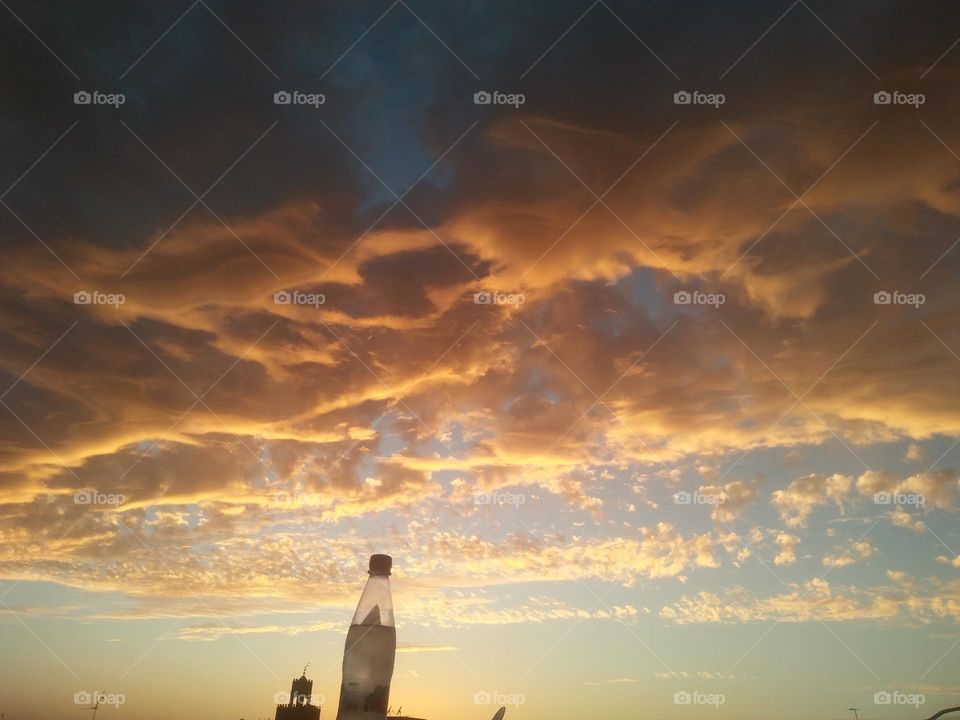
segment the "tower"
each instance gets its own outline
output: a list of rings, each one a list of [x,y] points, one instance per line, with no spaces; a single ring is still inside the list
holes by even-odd
[[[290,705],[301,706],[310,705],[312,697],[312,680],[307,679],[304,673],[300,678],[292,680],[290,695]]]
[[[275,720],[319,720],[321,708],[312,704],[312,690],[313,682],[305,676],[306,666],[302,675],[292,681],[288,704],[277,704]]]

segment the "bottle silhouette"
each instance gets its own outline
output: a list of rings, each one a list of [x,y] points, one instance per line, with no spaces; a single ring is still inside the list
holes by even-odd
[[[391,556],[378,554],[370,556],[369,575],[347,635],[343,659],[341,692],[337,720],[384,720],[387,712],[390,686],[395,661],[396,635],[389,582],[392,560]]]

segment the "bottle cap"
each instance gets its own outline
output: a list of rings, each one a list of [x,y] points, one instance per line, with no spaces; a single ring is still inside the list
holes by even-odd
[[[384,554],[375,554],[370,557],[369,566],[369,574],[373,576],[390,576],[392,567],[392,557]]]

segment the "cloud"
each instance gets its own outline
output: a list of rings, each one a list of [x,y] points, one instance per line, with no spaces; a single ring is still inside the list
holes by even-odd
[[[558,601],[500,604],[479,594],[458,602],[447,593],[542,583],[675,583],[747,560],[764,539],[775,538],[774,564],[792,567],[816,509],[852,503],[853,478],[842,473],[724,482],[729,463],[769,449],[799,464],[839,441],[855,454],[888,444],[916,463],[931,439],[960,433],[960,378],[951,352],[957,300],[950,248],[960,210],[960,166],[914,118],[892,114],[877,125],[867,86],[852,92],[848,76],[797,63],[730,76],[739,104],[722,124],[688,115],[676,128],[668,76],[612,109],[601,91],[627,80],[579,56],[576,75],[539,69],[543,89],[535,109],[486,116],[447,154],[450,144],[479,117],[471,104],[446,103],[444,93],[470,89],[445,63],[429,63],[429,92],[405,94],[405,103],[380,103],[410,69],[382,43],[344,61],[330,80],[350,89],[325,117],[364,163],[311,123],[282,122],[254,149],[249,145],[277,119],[250,97],[270,97],[270,76],[236,78],[226,62],[189,43],[162,57],[170,66],[142,76],[145,96],[131,99],[130,126],[193,187],[206,188],[248,148],[252,148],[204,207],[183,213],[179,184],[128,131],[83,122],[10,193],[9,203],[37,237],[4,212],[0,227],[6,255],[0,271],[0,364],[6,409],[0,410],[0,572],[6,578],[51,582],[128,599],[127,618],[166,617],[202,597],[201,616],[351,607],[373,536],[394,547],[424,604],[411,606],[419,622],[482,624],[632,617],[636,608],[586,610]],[[27,169],[63,130],[45,92],[70,89],[39,62],[41,81],[14,78],[5,118],[12,133],[11,167]],[[767,530],[693,529],[671,524],[673,508],[656,508],[662,483],[676,483],[692,467],[725,502],[711,509],[716,524],[774,510],[786,527]],[[957,471],[933,468],[923,473],[866,472],[854,483],[861,500],[881,491],[920,493],[929,512],[957,510]],[[256,16],[267,48],[312,46],[336,25],[321,7],[317,17]],[[533,514],[491,514],[472,501],[476,492],[522,494]],[[809,586],[837,616],[887,617],[870,599],[825,597],[823,586]],[[922,309],[874,305],[873,293],[900,288],[928,294]],[[529,55],[532,27],[503,40],[497,59],[507,68]],[[932,96],[955,97],[956,69],[944,62],[924,80]],[[401,191],[444,155],[398,209],[362,163]],[[645,476],[629,524],[618,514],[624,478]],[[88,488],[126,496],[121,507],[77,505],[74,492]],[[218,81],[173,93],[170,79],[199,65]],[[679,289],[723,293],[723,307],[676,305]],[[126,296],[118,306],[74,304],[74,292],[97,289]],[[523,305],[475,305],[480,289],[524,294]],[[324,297],[323,304],[276,303],[274,293],[295,290]],[[927,526],[899,508],[888,515],[892,524],[922,532]],[[232,632],[286,632],[281,623],[231,624]],[[32,58],[33,38],[17,35],[10,46],[13,57]],[[204,622],[185,633],[208,639],[229,631]],[[842,567],[851,558],[833,548],[822,557],[826,567]],[[932,128],[955,116],[948,103],[927,117]],[[759,91],[760,80],[792,88],[783,98]],[[608,44],[609,37],[583,33],[587,49]],[[581,102],[570,104],[568,88],[583,85]],[[774,611],[747,601],[746,616]],[[164,97],[158,116],[145,102]]]
[[[640,679],[627,677],[620,677],[622,678],[617,678],[600,681],[585,681],[580,684],[591,686],[595,686],[607,684],[629,684],[638,683]]]
[[[894,526],[906,528],[910,529],[918,533],[922,533],[926,531],[926,526],[924,522],[905,510],[899,508],[888,513],[888,517]]]
[[[869,542],[863,541],[856,542],[848,548],[838,547],[823,557],[822,563],[825,567],[832,568],[842,568],[853,564],[860,560],[866,559],[870,557],[874,554],[875,549]]]
[[[429,645],[410,643],[397,643],[396,653],[411,653],[434,652],[450,652],[459,650],[456,647],[448,645]]]
[[[655,677],[659,679],[693,679],[716,680],[756,680],[758,676],[737,674],[730,672],[704,671],[703,670],[691,672],[689,671],[674,671],[659,671],[655,672]]]
[[[725,534],[718,534],[717,539],[718,543],[722,545],[725,551],[730,554],[735,556],[734,565],[739,567],[743,562],[753,554],[752,546],[762,541],[762,533],[757,532],[748,537],[749,542],[744,541],[741,536],[732,531]]]
[[[780,549],[774,559],[774,564],[778,566],[792,565],[796,560],[796,549],[800,541],[798,536],[787,533],[777,533],[775,540]]]
[[[879,493],[906,494],[923,497],[922,506],[926,509],[952,510],[957,508],[960,501],[960,475],[956,469],[937,469],[911,475],[901,480],[891,471],[867,471],[857,479],[856,486],[862,496],[871,497]]]
[[[942,469],[913,475],[905,479],[901,486],[902,492],[915,493],[923,496],[926,504],[933,508],[944,510],[956,509],[960,500],[960,473],[953,469]]]
[[[868,470],[856,479],[856,487],[861,495],[871,497],[877,493],[882,492],[890,492],[895,490],[899,484],[895,475],[891,472],[883,470],[879,471]]]
[[[805,527],[808,516],[814,508],[832,501],[842,510],[844,499],[852,484],[852,477],[836,474],[828,476],[812,474],[792,481],[782,490],[775,491],[772,495],[771,502],[776,507],[785,523],[789,526],[795,528]]]
[[[422,539],[423,558],[417,565],[418,572],[441,578],[440,569],[455,565],[476,583],[501,583],[534,582],[595,578],[603,578],[631,585],[639,579],[672,578],[683,579],[686,573],[698,568],[714,568],[720,565],[715,553],[714,542],[709,534],[683,536],[666,523],[660,523],[654,528],[640,528],[635,537],[583,540],[558,544],[522,535],[514,535],[505,542],[495,543],[476,537],[466,537],[447,532],[438,532]]]
[[[307,633],[342,629],[338,624],[330,622],[312,622],[304,625],[291,625],[287,626],[279,625],[242,626],[213,623],[196,624],[178,628],[176,635],[177,639],[193,641],[213,641],[228,635],[267,634],[275,633],[290,636],[294,636]]]
[[[541,623],[559,620],[609,620],[624,621],[636,617],[639,611],[631,605],[605,607],[598,609],[580,608],[553,597],[543,596],[530,597],[529,601],[517,604],[504,604],[495,602],[491,597],[480,595],[463,595],[438,598],[408,598],[404,604],[405,615],[414,624],[448,627],[460,627],[474,625],[512,625]]]
[[[957,620],[960,616],[960,584],[955,580],[918,583],[904,573],[888,572],[890,584],[871,587],[834,587],[826,579],[815,579],[800,583],[790,583],[790,589],[778,595],[759,597],[742,587],[726,588],[722,595],[706,591],[684,597],[679,601],[660,610],[660,617],[678,624],[764,622],[772,621],[792,623],[818,621],[829,622],[868,621],[903,624],[929,623],[937,619]]]
[[[699,494],[722,498],[722,502],[718,502],[714,507],[712,514],[713,519],[719,522],[728,523],[734,521],[746,507],[752,503],[757,494],[757,486],[753,483],[737,480],[719,486],[700,486]]]

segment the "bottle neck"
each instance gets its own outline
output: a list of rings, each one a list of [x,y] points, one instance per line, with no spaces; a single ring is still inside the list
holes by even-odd
[[[356,625],[379,625],[389,627],[395,627],[391,593],[389,581],[389,577],[384,575],[371,575],[368,579],[360,598],[352,623]]]

